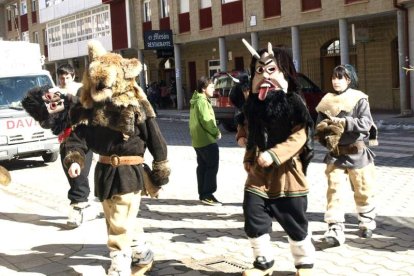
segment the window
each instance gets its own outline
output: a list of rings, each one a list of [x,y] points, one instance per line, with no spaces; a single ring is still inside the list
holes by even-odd
[[[211,7],[211,0],[200,0],[200,9],[208,8]]]
[[[264,17],[267,18],[281,15],[281,5],[280,0],[263,0]]]
[[[22,15],[27,14],[27,4],[26,0],[22,0],[21,2],[20,0],[20,15]]]
[[[54,21],[47,24],[47,33],[48,43],[50,47],[55,47],[67,44],[71,44],[99,37],[106,37],[111,35],[109,7],[107,4],[102,6],[99,6],[93,9],[81,12],[73,16],[66,17],[59,20]]]
[[[45,46],[47,46],[48,42],[47,35],[47,33],[46,29],[44,29],[42,30],[43,36],[43,41]]]
[[[321,8],[321,0],[302,0],[302,11],[306,11],[310,10],[319,9]]]
[[[28,31],[24,31],[26,32],[22,32],[22,41],[30,42],[29,33]]]
[[[7,8],[7,20],[10,21],[12,17],[12,11],[9,5]]]
[[[151,15],[150,0],[144,0],[143,5],[143,22],[150,22],[151,20]]]
[[[61,24],[62,32],[62,36],[63,44],[68,44],[75,43],[77,40],[77,34],[76,21],[76,17],[74,16],[70,17],[63,20],[62,21],[62,26]]]
[[[189,0],[180,0],[179,3],[180,3],[179,6],[179,13],[188,13],[189,11]]]
[[[169,17],[169,8],[168,1],[166,0],[160,0],[160,6],[161,18],[164,18]]]
[[[33,32],[33,42],[35,43],[39,43],[39,39],[38,32]]]
[[[37,10],[37,0],[31,0],[31,10],[32,12]]]
[[[340,53],[340,41],[338,40],[336,40],[332,42],[326,49],[327,49],[327,53],[325,54],[330,55],[339,55]]]
[[[210,60],[208,62],[208,66],[209,76],[211,79],[215,73],[220,72],[220,60]]]
[[[222,4],[230,3],[232,2],[241,1],[239,0],[222,0]]]
[[[15,4],[11,5],[11,6],[13,10],[13,17],[17,17],[18,15],[18,9],[17,4]]]

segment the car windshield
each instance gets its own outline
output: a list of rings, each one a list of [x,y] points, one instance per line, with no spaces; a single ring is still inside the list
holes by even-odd
[[[27,76],[9,77],[0,78],[0,109],[9,108],[16,108],[21,109],[21,99],[25,96],[28,91],[34,87],[47,85],[52,86],[51,82],[47,75],[35,75],[31,76]]]

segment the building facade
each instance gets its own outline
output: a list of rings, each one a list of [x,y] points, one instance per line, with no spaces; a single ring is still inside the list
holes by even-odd
[[[297,69],[308,76],[325,91],[331,91],[331,71],[337,64],[350,63],[356,67],[360,81],[360,89],[369,95],[372,108],[379,110],[397,111],[403,114],[411,114],[414,107],[414,72],[408,73],[402,68],[414,63],[414,0],[294,0],[290,1],[272,0],[121,0],[27,0],[27,28],[24,22],[24,14],[14,10],[14,6],[21,7],[23,0],[0,0],[0,13],[5,15],[0,23],[1,36],[7,40],[28,38],[34,42],[37,31],[38,42],[44,46],[47,68],[53,71],[59,63],[67,62],[75,64],[79,77],[87,63],[85,42],[91,38],[101,40],[107,49],[118,52],[127,57],[138,57],[145,66],[139,80],[141,84],[163,81],[168,84],[174,80],[178,90],[178,109],[184,108],[195,88],[196,80],[202,75],[211,75],[217,71],[248,70],[251,57],[241,42],[242,38],[247,39],[257,49],[264,48],[269,41],[275,46],[283,46],[291,49]],[[37,18],[33,24],[33,12]]]

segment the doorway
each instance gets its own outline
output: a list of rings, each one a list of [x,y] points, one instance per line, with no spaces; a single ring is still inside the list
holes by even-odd
[[[331,78],[333,69],[337,66],[341,64],[340,51],[340,46],[339,39],[336,38],[331,40],[324,44],[321,48],[321,87],[323,91],[333,91],[332,83]],[[354,66],[357,71],[357,64],[356,47],[352,45],[349,49],[349,58],[350,64]]]

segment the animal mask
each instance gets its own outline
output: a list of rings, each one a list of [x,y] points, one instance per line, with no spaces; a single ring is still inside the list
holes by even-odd
[[[92,111],[92,121],[88,121],[93,125],[99,125],[111,128],[121,132],[127,136],[133,133],[135,124],[144,121],[146,117],[155,117],[155,113],[150,105],[144,92],[138,85],[135,79],[142,69],[142,65],[136,58],[128,59],[124,58],[119,54],[107,52],[99,41],[93,40],[88,42],[89,67],[85,72],[82,80],[83,86],[80,96],[80,101],[83,108]]]
[[[266,98],[269,91],[283,90],[284,92],[288,92],[288,82],[282,71],[279,67],[272,46],[272,45],[269,41],[268,45],[267,50],[263,51],[261,55],[244,39],[242,39],[243,42],[252,55],[255,60],[256,60],[254,70],[252,73],[252,94],[258,94],[258,98],[263,101]]]
[[[92,108],[95,103],[103,103],[107,101],[111,101],[118,106],[125,106],[132,105],[137,106],[137,100],[145,95],[139,95],[143,92],[136,82],[135,79],[142,69],[142,65],[136,58],[130,59],[125,59],[119,54],[106,52],[102,45],[99,41],[93,40],[88,43],[88,52],[90,64],[88,70],[86,70],[82,81],[84,87],[81,94],[81,102],[85,109]]]

